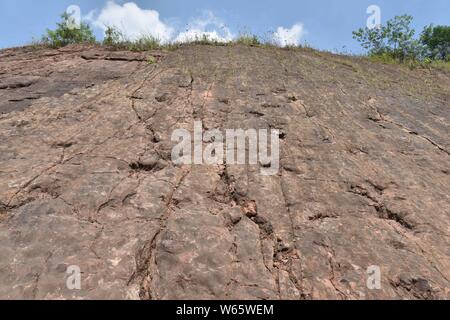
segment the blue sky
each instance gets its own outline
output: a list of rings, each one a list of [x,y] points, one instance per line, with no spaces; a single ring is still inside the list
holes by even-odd
[[[0,0],[0,48],[29,44],[33,37],[40,38],[47,28],[53,28],[58,20],[59,14],[65,11],[69,5],[77,5],[81,8],[82,16],[90,21],[98,38],[103,35],[102,25],[124,19],[120,24],[130,30],[144,24],[147,33],[155,30],[168,39],[185,38],[189,36],[188,30],[195,30],[223,38],[233,37],[240,33],[249,32],[268,38],[274,32],[281,36],[293,36],[301,43],[305,42],[319,49],[346,51],[357,53],[362,52],[358,44],[352,38],[351,32],[360,27],[365,26],[367,17],[366,8],[373,4],[380,6],[382,23],[396,15],[407,13],[413,15],[415,28],[420,30],[429,23],[450,25],[450,1],[446,0],[290,0],[267,0],[252,1],[236,0],[219,1],[193,0],[135,0],[133,5],[123,6],[127,1],[116,0],[114,6],[107,7],[107,0]]]

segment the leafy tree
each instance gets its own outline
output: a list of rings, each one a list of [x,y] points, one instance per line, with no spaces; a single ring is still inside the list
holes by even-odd
[[[380,27],[376,28],[370,29],[366,27],[365,29],[361,28],[356,31],[353,31],[353,38],[360,42],[362,47],[367,50],[368,50],[370,54],[375,55],[379,55],[384,53],[388,51],[388,47],[385,41],[385,30]]]
[[[425,27],[421,35],[421,43],[427,47],[427,56],[432,59],[450,60],[450,26],[436,26],[430,25]]]
[[[415,30],[411,27],[411,23],[414,17],[407,15],[403,15],[401,16],[397,16],[387,22],[385,29],[386,38],[390,49],[393,56],[402,60],[406,58],[416,58],[420,55],[421,49],[419,46],[419,42],[413,38],[415,34]]]
[[[415,31],[411,26],[411,24],[413,17],[409,15],[404,15],[400,16],[395,16],[392,20],[387,21],[386,25],[382,25],[377,28],[370,29],[366,27],[353,32],[353,38],[360,42],[363,48],[367,49],[371,55],[380,55],[387,54],[397,59],[403,60],[407,58],[418,58],[422,53],[423,49],[419,41],[414,39]]]
[[[85,43],[91,43],[95,42],[95,37],[89,25],[84,22],[81,22],[79,28],[69,28],[69,22],[71,21],[71,17],[66,13],[61,14],[62,21],[58,23],[56,30],[47,30],[47,34],[42,38],[43,42],[53,47],[62,47],[70,44]]]

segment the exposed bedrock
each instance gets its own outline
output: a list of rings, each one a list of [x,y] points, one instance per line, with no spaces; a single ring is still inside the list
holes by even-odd
[[[111,52],[97,47],[68,47],[62,50],[40,49],[11,49],[0,51],[0,157],[0,299],[274,299],[450,299],[450,154],[450,74],[378,64],[364,60],[311,51],[237,46],[185,46],[172,52]],[[174,165],[171,160],[172,131],[181,128],[192,130],[194,121],[202,121],[204,129],[280,129],[280,169],[277,175],[261,176],[259,165]],[[379,266],[381,289],[369,289],[367,267]],[[70,289],[68,267],[77,265],[81,273],[80,289]],[[149,63],[148,56],[156,57],[157,63]]]

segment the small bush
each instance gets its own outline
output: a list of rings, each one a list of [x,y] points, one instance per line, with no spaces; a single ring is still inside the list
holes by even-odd
[[[112,26],[108,26],[105,31],[104,40],[103,39],[103,44],[109,46],[115,46],[119,45],[124,42],[124,37],[121,31],[116,28]]]
[[[157,63],[157,61],[155,57],[151,56],[149,56],[147,60],[147,62],[149,65],[153,65],[153,64]]]
[[[250,46],[256,46],[261,44],[261,43],[256,35],[244,34],[245,35],[240,35],[238,38],[233,41],[233,43],[238,44]]]
[[[65,46],[70,44],[91,43],[95,43],[95,37],[89,25],[81,21],[79,28],[70,28],[68,23],[71,18],[66,12],[61,15],[62,21],[58,23],[56,30],[47,30],[47,34],[43,36],[42,41],[43,43],[52,47],[57,48]]]

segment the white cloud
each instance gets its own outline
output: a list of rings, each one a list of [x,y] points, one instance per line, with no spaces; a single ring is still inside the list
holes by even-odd
[[[95,27],[105,31],[107,27],[114,27],[121,31],[127,39],[134,40],[144,36],[152,36],[159,39],[163,44],[171,41],[180,42],[187,42],[206,37],[211,40],[222,42],[226,42],[233,39],[233,35],[227,27],[210,11],[205,11],[201,17],[192,20],[188,25],[185,30],[177,34],[175,33],[175,29],[170,23],[166,23],[160,20],[158,11],[149,9],[143,9],[133,2],[124,3],[123,5],[117,4],[113,1],[108,1],[98,15],[96,11],[91,11],[84,18],[91,23]]]
[[[104,30],[108,27],[114,27],[118,29],[129,39],[133,40],[143,36],[152,36],[159,39],[162,43],[170,41],[173,35],[174,29],[160,20],[159,13],[154,10],[147,10],[139,8],[134,2],[129,2],[122,4],[124,5],[117,4],[113,1],[108,1],[104,8],[100,12],[100,13],[97,17],[94,12],[89,13],[88,16],[94,26]]]
[[[301,39],[306,33],[305,28],[304,30],[303,24],[299,23],[296,23],[289,29],[282,27],[278,27],[276,32],[273,35],[273,40],[275,44],[285,47],[283,46],[299,45]]]
[[[176,42],[188,42],[200,39],[204,37],[214,41],[223,42],[231,41],[234,36],[221,20],[216,17],[211,11],[205,11],[202,17],[192,20],[190,24],[187,26],[186,31],[179,33],[177,37],[173,40]]]
[[[84,18],[88,21],[95,27],[105,31],[107,27],[114,27],[118,29],[123,33],[125,37],[131,40],[135,40],[143,36],[152,36],[159,39],[162,43],[175,42],[190,42],[205,37],[211,40],[221,42],[227,42],[232,40],[236,37],[225,24],[210,11],[204,11],[202,16],[191,20],[184,30],[178,33],[174,31],[176,23],[161,20],[158,11],[150,9],[143,9],[133,2],[128,2],[121,4],[117,4],[114,0],[110,0],[106,4],[99,12],[96,10],[90,12]],[[273,42],[279,46],[298,45],[306,32],[301,23],[296,23],[290,28],[278,27],[276,31],[273,35]]]

